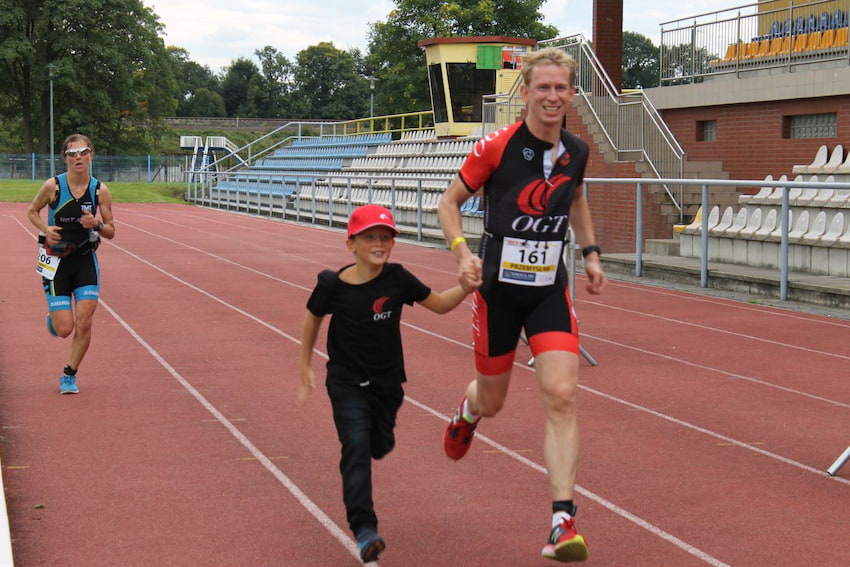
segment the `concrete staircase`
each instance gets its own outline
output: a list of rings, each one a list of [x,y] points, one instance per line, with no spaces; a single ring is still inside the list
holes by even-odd
[[[581,136],[583,131],[591,137],[603,157],[606,164],[634,164],[634,177],[655,178],[655,173],[638,152],[617,152],[611,145],[598,123],[586,101],[580,97],[576,97],[575,109],[581,122],[581,127],[568,116],[568,129]],[[681,222],[690,223],[701,204],[701,188],[696,186],[677,186],[669,188],[682,206],[681,219],[680,213],[662,184],[648,185],[648,191],[666,219],[666,224],[672,226]],[[729,173],[724,171],[722,161],[690,161],[686,160],[683,165],[683,179],[729,179]],[[725,188],[709,186],[709,194],[712,205],[728,206],[737,203],[737,193]],[[606,175],[588,174],[588,177],[614,177],[620,174],[612,172]]]

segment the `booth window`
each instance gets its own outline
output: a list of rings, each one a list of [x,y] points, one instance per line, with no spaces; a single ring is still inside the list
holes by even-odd
[[[440,64],[431,64],[429,67],[429,75],[433,109],[434,115],[434,119],[436,123],[443,123],[448,122],[448,111],[443,81]]]
[[[494,70],[477,68],[476,63],[447,63],[446,67],[454,122],[482,122],[482,96],[495,94],[496,80],[496,74]],[[439,121],[437,116],[435,103],[435,121]]]

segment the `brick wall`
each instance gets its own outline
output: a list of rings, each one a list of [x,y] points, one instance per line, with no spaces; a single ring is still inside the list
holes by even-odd
[[[792,178],[792,166],[810,164],[819,147],[826,144],[831,152],[836,145],[843,145],[845,150],[850,147],[850,95],[807,99],[665,110],[661,111],[664,119],[686,151],[689,160],[721,161],[732,179],[762,179],[770,173],[775,179],[784,174]],[[837,113],[837,135],[833,138],[788,139],[787,118],[795,114]],[[715,120],[717,125],[716,141],[708,142],[698,140],[698,121]]]

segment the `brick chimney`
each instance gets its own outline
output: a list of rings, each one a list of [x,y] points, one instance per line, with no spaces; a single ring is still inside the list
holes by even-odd
[[[623,0],[593,0],[593,33],[592,40],[594,52],[614,84],[615,88],[619,91],[622,85]]]

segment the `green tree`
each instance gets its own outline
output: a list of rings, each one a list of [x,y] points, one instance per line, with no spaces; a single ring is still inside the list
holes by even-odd
[[[218,92],[205,88],[199,88],[186,100],[185,107],[185,113],[178,116],[201,117],[225,117],[226,115],[224,100]]]
[[[294,66],[285,56],[276,49],[270,46],[254,51],[260,62],[261,73],[253,77],[249,86],[249,97],[258,116],[274,118],[292,117],[299,106],[293,96],[294,86]]]
[[[158,36],[161,26],[156,15],[139,0],[0,0],[0,67],[3,79],[0,83],[0,110],[6,113],[3,117],[20,124],[20,143],[25,151],[49,152],[50,131],[49,64],[53,70],[55,131],[57,146],[68,133],[80,131],[95,139],[99,151],[108,153],[127,152],[148,146],[151,136],[163,127],[160,118],[173,114],[177,104],[175,82],[162,39]]]
[[[176,112],[176,116],[224,116],[223,100],[221,114],[204,114],[193,105],[200,103],[206,105],[209,100],[209,93],[214,93],[221,99],[217,92],[220,87],[220,80],[208,66],[203,66],[190,60],[188,51],[183,48],[170,46],[167,49],[171,61],[172,69],[177,85],[178,106]],[[199,96],[202,90],[204,94]]]
[[[641,34],[634,32],[624,31],[623,35],[622,88],[649,88],[659,86],[659,50],[653,43],[651,39]]]
[[[259,67],[252,61],[245,58],[239,58],[225,68],[220,93],[224,101],[225,109],[228,117],[256,117],[256,113],[249,95],[249,86],[260,74]]]
[[[419,40],[437,37],[498,35],[523,38],[546,39],[558,36],[558,28],[542,24],[543,15],[540,10],[545,0],[506,0],[499,2],[488,0],[462,0],[435,3],[423,0],[394,0],[396,8],[391,11],[386,22],[378,22],[370,25],[369,54],[366,60],[366,68],[380,81],[376,90],[376,106],[383,113],[395,113],[431,108],[424,51],[418,45]]]
[[[369,104],[369,83],[362,75],[362,57],[358,49],[346,51],[339,50],[330,42],[322,42],[299,52],[296,57],[295,83],[298,91],[298,97],[302,103],[307,116],[319,119],[353,119],[367,116]]]

